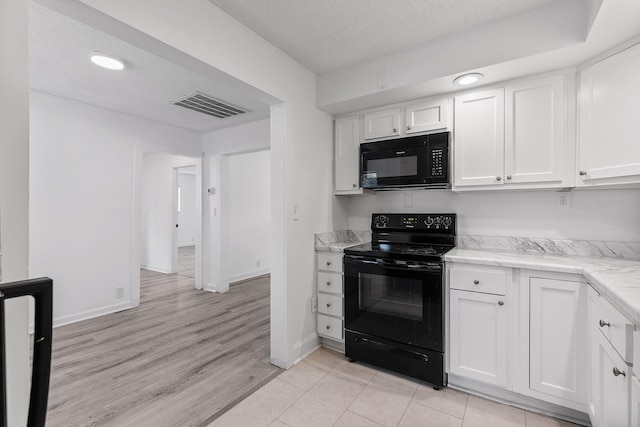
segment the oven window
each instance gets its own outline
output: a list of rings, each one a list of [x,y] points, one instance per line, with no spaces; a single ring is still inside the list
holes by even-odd
[[[372,159],[367,161],[366,168],[368,172],[376,172],[377,178],[408,176],[416,176],[418,172],[418,156],[404,156],[402,157],[397,157],[378,159]]]
[[[423,283],[421,280],[396,277],[365,273],[359,273],[359,310],[365,312],[371,312],[423,322],[423,298],[422,289]]]

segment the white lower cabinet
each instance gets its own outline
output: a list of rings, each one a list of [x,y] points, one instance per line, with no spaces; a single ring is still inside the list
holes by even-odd
[[[605,337],[596,330],[592,333],[591,354],[591,375],[590,418],[594,427],[620,427],[629,426],[630,404],[631,373],[624,361]]]
[[[630,329],[624,326],[628,322],[623,315],[601,298],[595,290],[589,287],[589,319],[588,324],[590,344],[589,359],[589,379],[588,414],[594,427],[625,426],[637,427],[638,423],[631,423],[632,405],[638,405],[637,401],[632,401],[632,377],[633,373],[630,367],[625,361],[623,355],[629,356],[627,348],[629,343],[625,340],[620,340],[617,334],[610,335],[610,331]]]
[[[504,295],[497,295],[451,289],[450,294],[450,372],[462,376],[502,387],[507,387],[507,315]]]
[[[579,277],[574,281],[555,278],[536,273],[522,272],[521,283],[528,292],[522,291],[521,330],[521,339],[528,337],[528,341],[522,344],[524,358],[521,364],[526,365],[528,360],[528,377],[521,382],[524,386],[522,392],[526,395],[581,411],[586,411],[587,391],[587,336],[586,330],[587,316],[587,284],[579,281]]]
[[[317,292],[316,297],[318,314],[317,315],[317,332],[319,336],[343,343],[343,296],[342,253],[323,251],[316,251],[317,270],[316,274],[317,282]]]

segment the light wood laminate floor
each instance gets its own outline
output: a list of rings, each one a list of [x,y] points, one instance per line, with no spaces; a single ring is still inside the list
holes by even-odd
[[[54,332],[51,385],[47,426],[195,426],[206,424],[216,418],[215,414],[236,402],[270,380],[282,370],[269,363],[269,277],[264,277],[232,285],[227,293],[219,294],[195,290],[193,277],[184,276],[185,270],[173,275],[141,270],[141,305],[136,308],[57,328]]]

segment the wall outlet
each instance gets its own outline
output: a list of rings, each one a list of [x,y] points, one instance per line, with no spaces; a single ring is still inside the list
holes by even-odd
[[[412,208],[413,206],[413,195],[411,194],[405,194],[404,197],[404,207],[407,208]]]
[[[262,261],[258,260],[256,262],[256,268],[260,268],[261,266],[261,262]]]
[[[311,301],[312,308],[312,312],[315,313],[317,312],[318,308],[318,302],[317,297],[313,297]]]
[[[124,298],[124,287],[120,287],[116,288],[116,299],[119,299]]]
[[[569,192],[560,192],[559,195],[559,207],[562,209],[570,209],[571,207],[571,193]]]

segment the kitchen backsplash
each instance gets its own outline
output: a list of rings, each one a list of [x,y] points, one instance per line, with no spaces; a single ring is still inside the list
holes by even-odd
[[[488,236],[458,235],[457,248],[492,250],[506,252],[555,255],[609,257],[640,260],[640,242],[636,242],[569,240],[538,238],[512,237]]]

